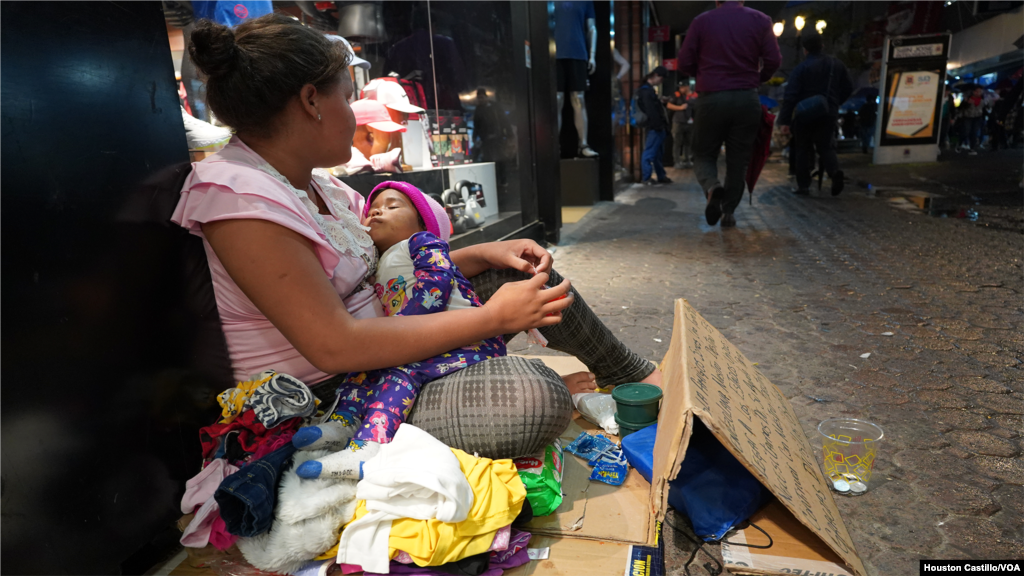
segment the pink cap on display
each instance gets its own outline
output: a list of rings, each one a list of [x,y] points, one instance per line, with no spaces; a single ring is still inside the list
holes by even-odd
[[[425,113],[424,109],[411,104],[408,95],[405,90],[397,81],[389,78],[378,78],[369,82],[363,90],[364,97],[376,100],[384,104],[386,107],[399,112],[410,114],[416,114]]]
[[[400,124],[396,123],[392,121],[386,107],[381,103],[375,100],[367,99],[363,99],[350,104],[355,115],[357,126],[367,125],[371,128],[385,132],[405,132],[406,128]]]
[[[367,217],[374,198],[380,191],[391,189],[401,192],[406,195],[422,218],[428,232],[429,232],[446,242],[450,239],[451,227],[450,220],[444,208],[434,200],[425,194],[413,185],[405,182],[391,181],[385,181],[373,188],[366,200],[362,216]]]

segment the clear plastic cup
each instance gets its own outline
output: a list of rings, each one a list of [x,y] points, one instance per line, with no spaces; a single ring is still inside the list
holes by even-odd
[[[873,468],[884,432],[878,425],[864,420],[845,418],[833,418],[822,422],[817,426],[823,442],[824,469],[830,485],[835,492],[846,495],[857,496],[864,494],[869,489]]]

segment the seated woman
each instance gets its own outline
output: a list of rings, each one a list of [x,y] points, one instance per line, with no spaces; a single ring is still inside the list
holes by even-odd
[[[329,403],[347,374],[408,364],[489,338],[539,328],[552,348],[575,355],[591,369],[600,385],[661,380],[655,366],[618,342],[577,293],[551,267],[550,255],[533,241],[521,240],[484,244],[451,251],[451,259],[474,286],[483,306],[421,316],[385,317],[372,285],[378,254],[360,218],[365,199],[321,169],[348,161],[356,122],[348,102],[354,90],[346,67],[352,55],[339,44],[283,15],[272,14],[243,23],[235,29],[204,21],[192,34],[190,57],[206,78],[208,106],[236,134],[222,151],[193,166],[172,220],[204,240],[220,316],[236,380],[270,368],[297,377]],[[510,458],[536,453],[559,435],[569,423],[573,407],[565,381],[541,363],[511,356],[485,360],[424,385],[408,421],[453,447],[491,458]]]

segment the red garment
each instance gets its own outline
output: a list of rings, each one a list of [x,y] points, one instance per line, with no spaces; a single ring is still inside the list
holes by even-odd
[[[226,524],[220,516],[219,511],[216,517],[211,524],[211,529],[208,542],[218,549],[224,551],[231,547],[237,541],[238,537],[228,532],[226,528]]]
[[[257,449],[249,458],[250,462],[263,458],[266,455],[291,442],[297,428],[297,426],[293,427],[272,437],[267,441],[260,445]],[[285,421],[282,426],[287,424],[291,421]],[[300,418],[291,419],[298,422]]]
[[[213,457],[220,445],[220,437],[232,431],[238,431],[237,441],[246,453],[254,453],[265,443],[280,435],[290,431],[293,433],[301,424],[301,418],[292,418],[281,423],[268,434],[268,429],[257,419],[254,410],[245,410],[230,423],[226,424],[217,423],[200,429],[200,439],[205,460]]]
[[[752,155],[745,178],[752,203],[752,192],[755,185],[770,153],[770,146],[773,128],[775,120],[775,115],[771,114],[766,106],[762,105],[762,121],[759,127],[758,133],[755,138]]]

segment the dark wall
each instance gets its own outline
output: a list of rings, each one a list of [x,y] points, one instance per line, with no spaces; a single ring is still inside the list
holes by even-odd
[[[536,192],[539,219],[544,225],[546,241],[557,243],[560,235],[561,217],[560,159],[557,118],[554,43],[550,41],[552,33],[549,22],[548,6],[546,2],[512,2],[514,30],[518,31],[515,37],[529,42],[531,55],[530,68],[527,74],[520,73],[520,78],[525,79],[529,97],[529,114],[525,124],[520,124],[518,133],[521,150],[529,147],[532,151],[530,156],[532,176]],[[562,119],[572,126],[571,115]]]
[[[188,166],[188,154],[160,2],[81,3],[5,2],[0,5],[0,122],[2,126],[2,327],[3,401],[1,406],[2,573],[140,573],[176,535],[173,526],[185,480],[199,471],[198,427],[213,421],[214,393],[232,382],[201,243],[168,221]]]

